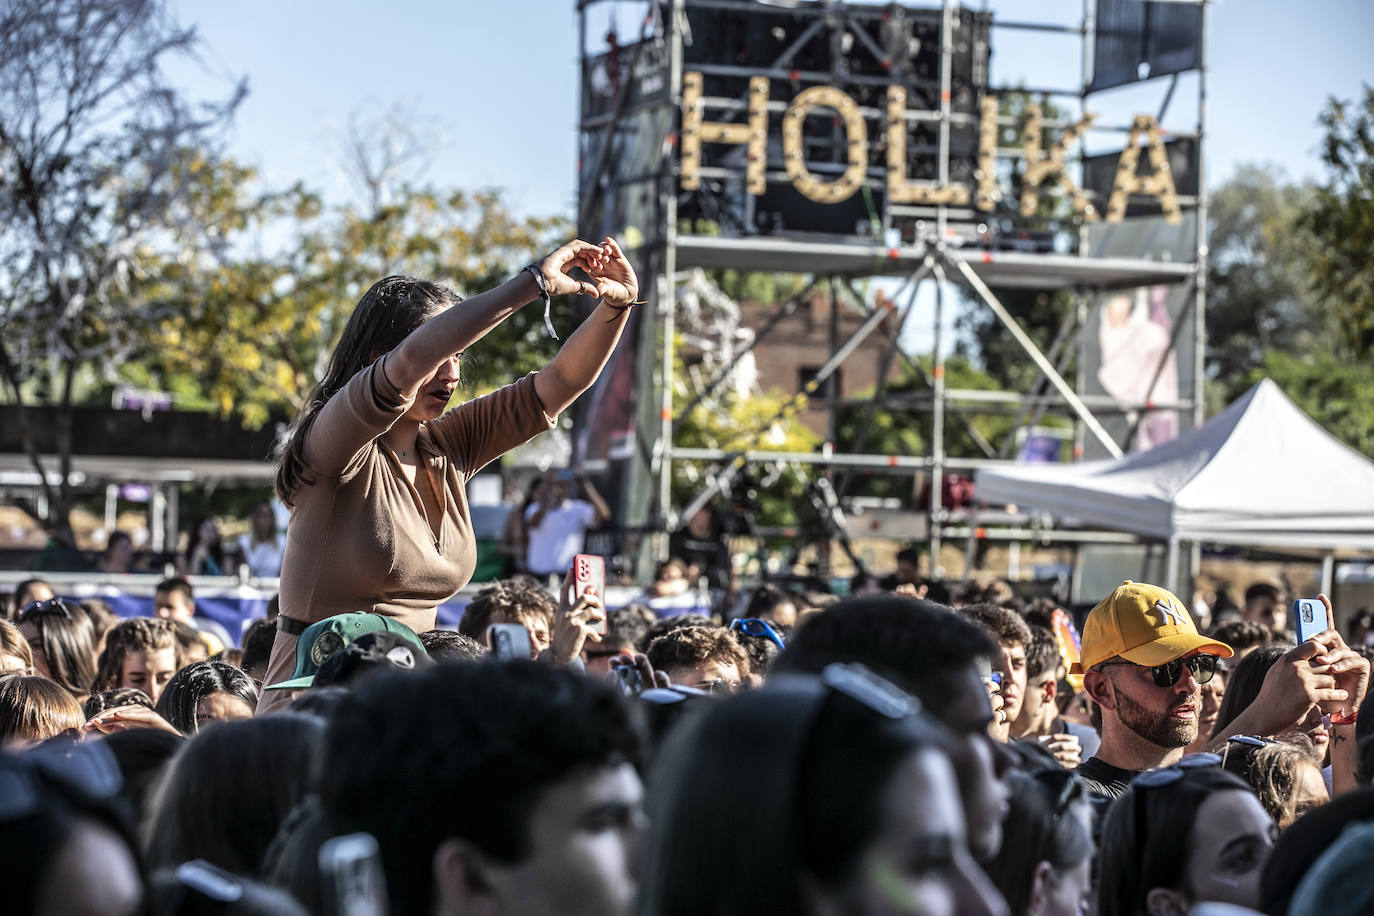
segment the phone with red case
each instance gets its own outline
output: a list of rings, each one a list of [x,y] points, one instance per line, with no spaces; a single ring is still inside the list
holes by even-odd
[[[603,557],[595,555],[579,554],[574,557],[572,571],[572,588],[571,601],[575,605],[589,590],[605,603],[605,562]],[[595,631],[599,635],[607,635],[606,621],[603,619]]]

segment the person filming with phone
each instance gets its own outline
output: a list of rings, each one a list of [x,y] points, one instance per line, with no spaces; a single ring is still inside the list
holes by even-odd
[[[611,514],[607,504],[584,473],[563,470],[550,473],[541,484],[536,501],[526,509],[527,543],[527,569],[537,578],[548,583],[567,572],[575,555],[583,551],[586,531],[608,520]],[[587,499],[571,498],[570,489],[574,483],[580,486]]]
[[[445,286],[399,275],[379,280],[362,297],[345,327],[326,372],[293,425],[277,466],[276,493],[293,510],[282,565],[278,630],[267,672],[267,684],[283,679],[293,667],[295,639],[310,624],[340,613],[367,611],[395,617],[418,633],[434,628],[437,607],[468,583],[475,565],[476,546],[465,495],[466,482],[491,460],[553,426],[554,418],[595,382],[616,345],[638,296],[637,277],[618,244],[609,237],[600,245],[574,239],[497,287],[465,301]],[[549,365],[493,393],[447,409],[458,382],[462,353],[529,301],[573,293],[600,297],[600,304],[572,334]],[[580,269],[588,279],[574,279],[572,270]]]

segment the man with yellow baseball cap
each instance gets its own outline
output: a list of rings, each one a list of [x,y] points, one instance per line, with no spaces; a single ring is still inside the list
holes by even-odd
[[[1102,741],[1097,753],[1076,770],[1091,794],[1112,798],[1122,795],[1133,777],[1144,770],[1176,763],[1197,736],[1201,704],[1200,687],[1216,674],[1219,659],[1233,656],[1231,647],[1200,635],[1185,605],[1174,594],[1157,586],[1126,581],[1091,611],[1083,627],[1081,660],[1073,670],[1084,675],[1084,689],[1100,708],[1102,716]]]

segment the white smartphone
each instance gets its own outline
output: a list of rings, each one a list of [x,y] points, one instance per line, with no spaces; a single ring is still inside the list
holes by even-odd
[[[379,848],[375,838],[365,832],[327,839],[321,846],[319,854],[322,888],[329,900],[326,911],[343,916],[387,916],[389,909],[384,874],[381,864]]]
[[[1331,628],[1326,607],[1319,599],[1294,599],[1292,606],[1292,618],[1298,642],[1305,642],[1320,633]]]
[[[531,656],[531,644],[529,634],[522,624],[503,623],[490,625],[487,632],[487,640],[492,655],[499,660],[529,660]]]

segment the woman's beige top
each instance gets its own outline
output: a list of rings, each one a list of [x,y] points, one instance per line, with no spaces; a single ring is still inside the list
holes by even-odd
[[[411,407],[414,399],[404,399],[383,371],[385,356],[357,375],[320,410],[304,441],[304,462],[313,483],[296,492],[281,572],[280,611],[308,623],[346,612],[370,611],[397,618],[419,633],[434,628],[437,607],[469,582],[477,559],[465,484],[479,470],[505,452],[554,426],[536,395],[533,374],[488,395],[464,403],[420,427],[417,444],[422,460],[417,472],[428,472],[444,508],[436,539],[415,487],[402,472],[396,454],[378,439]]]

